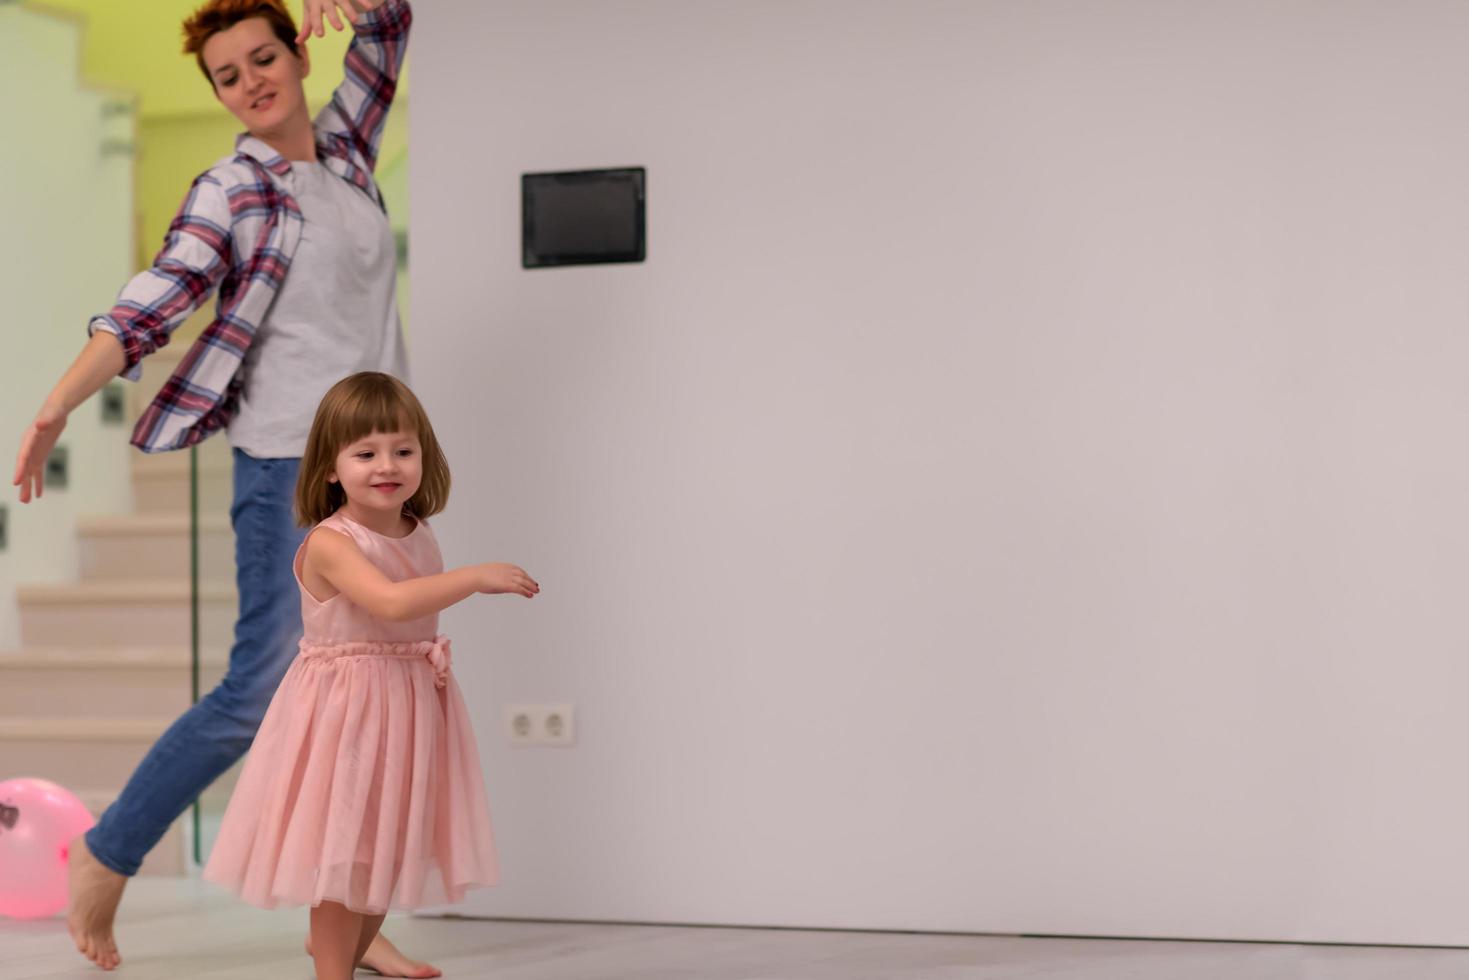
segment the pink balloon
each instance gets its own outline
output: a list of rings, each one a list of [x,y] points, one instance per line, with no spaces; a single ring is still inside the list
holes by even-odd
[[[92,815],[75,795],[55,783],[33,777],[0,781],[0,915],[29,920],[50,917],[65,909],[68,901],[67,857],[71,842],[96,823]]]

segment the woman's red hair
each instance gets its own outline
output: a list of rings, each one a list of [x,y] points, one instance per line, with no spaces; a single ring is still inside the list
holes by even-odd
[[[295,55],[299,55],[296,39],[298,31],[282,0],[209,0],[183,22],[184,54],[194,54],[202,72],[213,86],[213,79],[203,59],[203,47],[210,37],[252,17],[263,17],[270,25],[274,34]]]

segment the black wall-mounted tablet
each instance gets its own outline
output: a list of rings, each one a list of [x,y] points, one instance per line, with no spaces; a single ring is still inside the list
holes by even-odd
[[[644,167],[529,174],[522,174],[523,267],[528,268],[581,264],[643,262],[646,254],[645,229],[645,198],[646,176]]]

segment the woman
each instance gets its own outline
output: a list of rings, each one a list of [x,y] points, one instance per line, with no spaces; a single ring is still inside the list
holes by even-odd
[[[305,0],[299,34],[281,0],[210,0],[184,23],[185,51],[194,55],[220,102],[245,126],[233,154],[196,178],[152,266],[125,284],[112,311],[90,322],[88,344],[48,397],[23,438],[14,480],[23,504],[43,494],[42,469],[71,411],[119,373],[137,379],[141,359],[167,343],[170,333],[217,290],[217,315],[142,415],[131,440],[146,452],[182,449],[224,428],[232,444],[237,578],[241,606],[227,673],[221,684],[177,720],[151,749],[119,797],[70,853],[72,905],[67,922],[80,952],[107,971],[119,964],[112,923],[127,880],[176,818],[246,751],[301,635],[300,607],[290,560],[302,537],[292,513],[294,483],[314,407],[334,381],[361,370],[379,370],[402,377],[407,372],[395,297],[395,247],[373,172],[387,112],[392,102],[411,24],[410,0]],[[305,40],[343,25],[343,14],[354,30],[341,85],[313,122],[307,110],[303,82],[311,68]],[[384,939],[367,952],[363,964],[389,976],[438,976],[434,968],[408,960]]]

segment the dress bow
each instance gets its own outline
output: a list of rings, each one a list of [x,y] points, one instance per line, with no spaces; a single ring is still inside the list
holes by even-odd
[[[428,660],[435,673],[435,685],[439,688],[445,688],[451,665],[451,651],[450,640],[447,636],[440,634],[433,641],[427,655]]]

